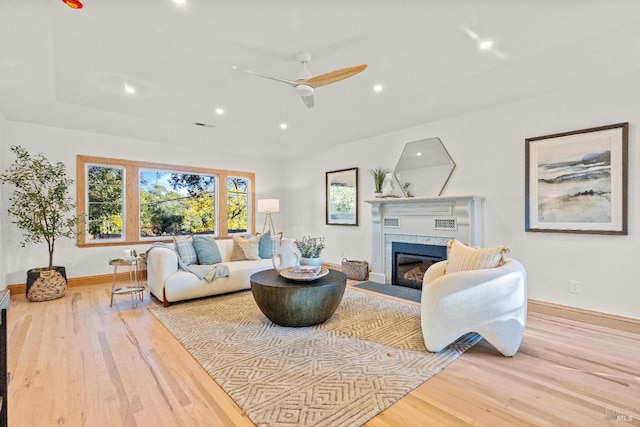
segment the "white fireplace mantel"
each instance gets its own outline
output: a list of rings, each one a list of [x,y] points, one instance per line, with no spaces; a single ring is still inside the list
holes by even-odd
[[[400,242],[439,245],[446,245],[449,240],[457,239],[475,246],[482,246],[483,234],[483,223],[482,214],[484,197],[473,195],[454,196],[421,197],[403,198],[383,198],[365,201],[372,205],[372,252],[370,280],[381,283],[391,283],[391,243]]]

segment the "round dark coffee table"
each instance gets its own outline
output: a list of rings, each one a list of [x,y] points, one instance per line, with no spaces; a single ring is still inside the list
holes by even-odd
[[[329,269],[329,273],[325,276],[313,281],[295,281],[281,277],[276,270],[272,269],[254,273],[250,278],[252,293],[257,304],[266,317],[275,323],[282,326],[299,327],[315,325],[323,322],[333,315],[340,303],[346,287],[346,275],[341,272]]]

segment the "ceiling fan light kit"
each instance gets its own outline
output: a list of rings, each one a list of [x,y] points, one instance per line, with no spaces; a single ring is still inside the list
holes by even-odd
[[[313,93],[313,89],[311,86],[304,84],[300,84],[295,86],[295,90],[297,94],[303,97],[311,96]]]
[[[353,76],[363,71],[368,66],[365,64],[344,68],[313,77],[307,66],[311,59],[312,55],[308,52],[301,52],[297,54],[298,61],[304,66],[295,81],[263,73],[248,70],[235,66],[232,67],[236,70],[246,72],[254,75],[288,84],[293,87],[297,95],[301,96],[304,104],[309,108],[314,108],[314,100],[313,96],[315,88],[337,82]]]

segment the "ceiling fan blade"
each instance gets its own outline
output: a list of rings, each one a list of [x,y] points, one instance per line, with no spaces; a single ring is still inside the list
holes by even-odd
[[[295,81],[286,79],[271,75],[263,73],[252,71],[235,66],[231,67],[236,70],[245,72],[269,79],[285,83],[295,87],[295,86],[300,84]]]
[[[337,70],[324,74],[300,81],[298,81],[298,84],[305,84],[314,87],[318,87],[330,84],[350,77],[363,71],[367,66],[367,64],[363,64],[356,66],[348,67]]]
[[[314,98],[313,94],[308,96],[303,96],[301,97],[305,105],[309,108],[313,108],[314,106]]]

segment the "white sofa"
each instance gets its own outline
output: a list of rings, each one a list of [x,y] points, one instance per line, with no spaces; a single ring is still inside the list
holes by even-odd
[[[147,257],[147,279],[150,292],[167,306],[172,302],[221,294],[250,288],[250,276],[256,272],[272,268],[273,266],[271,258],[257,260],[231,261],[231,256],[233,249],[233,239],[216,240],[223,263],[229,268],[229,276],[218,278],[210,282],[198,278],[195,274],[178,268],[178,254],[170,248],[156,247],[149,251]]]

